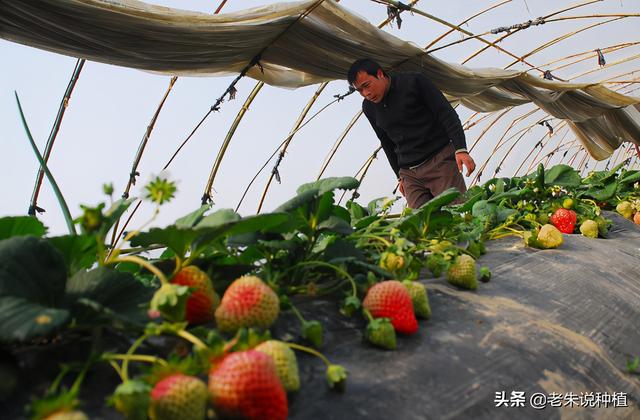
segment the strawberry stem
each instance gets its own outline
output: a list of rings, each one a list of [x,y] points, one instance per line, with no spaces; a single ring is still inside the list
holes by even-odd
[[[178,337],[179,336],[190,342],[196,346],[197,347],[204,350],[208,349],[208,347],[204,342],[194,335],[190,333],[185,330],[182,330],[177,333]]]
[[[168,366],[167,362],[161,358],[153,356],[146,355],[124,354],[110,354],[102,356],[104,359],[110,361],[116,360],[131,361],[138,361],[152,363],[157,363],[163,366]]]
[[[303,266],[321,266],[333,269],[335,271],[340,275],[349,281],[352,287],[352,294],[354,297],[357,296],[357,287],[355,282],[353,278],[347,272],[336,266],[332,264],[326,262],[314,260],[304,261],[294,265],[285,271],[285,272],[298,267]]]
[[[148,338],[148,334],[144,334],[135,341],[129,349],[126,354],[127,357],[132,356],[139,346]],[[129,359],[125,358],[122,365],[122,372],[123,382],[128,380],[128,371]]]
[[[127,242],[132,238],[138,234],[145,228],[153,222],[157,217],[159,213],[160,209],[160,205],[158,204],[155,209],[153,214],[151,218],[140,227],[131,231],[122,239],[122,243]],[[118,258],[122,245],[116,244],[110,251],[109,255],[106,257],[109,261],[113,258]]]
[[[290,303],[291,308],[294,314],[299,320],[303,325],[306,321],[299,311],[297,309],[293,304],[294,303]]]
[[[366,318],[369,322],[372,322],[374,319],[370,312],[366,309],[362,308],[364,309],[362,311]]]
[[[379,236],[374,235],[370,234],[365,234],[361,235],[358,235],[358,238],[371,239],[373,239],[383,243],[386,247],[390,247],[391,245],[391,243],[387,240]]]
[[[332,364],[331,363],[324,355],[317,351],[311,348],[301,345],[294,343],[288,343],[287,341],[286,345],[293,349],[306,352],[315,356],[321,359],[327,366],[331,366]]]
[[[121,368],[120,367],[114,360],[108,360],[109,363],[114,369],[120,378],[122,382],[125,382],[126,379],[125,378]]]
[[[137,264],[151,272],[158,277],[163,285],[170,284],[164,273],[149,262],[137,256],[130,255],[128,256],[124,256],[113,258],[108,259],[107,263],[114,264],[120,262],[132,262]]]

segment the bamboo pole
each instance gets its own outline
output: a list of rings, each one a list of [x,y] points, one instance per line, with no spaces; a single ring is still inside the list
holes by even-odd
[[[604,21],[589,25],[578,30],[570,32],[561,36],[557,37],[552,40],[547,42],[523,55],[522,57],[526,58],[538,53],[558,43],[578,34],[586,31],[590,29],[616,21],[622,19],[621,17]],[[520,61],[516,60],[505,67],[505,69],[508,69]]]
[[[281,150],[280,154],[283,158],[289,145],[293,138],[292,132],[294,135],[300,125],[313,105],[317,100],[320,94],[328,84],[328,82],[324,82],[319,87],[316,92],[308,102],[300,114],[290,133],[290,137]],[[259,213],[261,210],[274,177],[277,171],[277,167],[274,167],[265,186],[256,212]],[[382,28],[392,21],[393,17],[388,17],[379,24],[377,28]],[[410,7],[416,4],[420,0],[412,0],[409,4]],[[345,138],[349,130],[344,133]],[[403,12],[400,9],[398,13]],[[253,179],[250,184],[253,182]],[[277,165],[279,165],[279,161]],[[238,205],[239,208],[240,203]]]
[[[284,144],[280,150],[280,155],[284,156],[293,137],[306,117],[311,108],[315,103],[324,89],[325,89],[329,82],[322,82],[307,103],[298,117],[289,133],[289,135]],[[268,191],[277,171],[277,167],[274,166],[274,169],[271,173],[263,191],[256,213],[260,212],[264,203]]]
[[[640,17],[640,14],[636,13],[624,13],[622,14],[594,14],[588,15],[566,16],[562,17],[553,19],[546,20],[546,22],[555,22],[569,20],[591,19],[598,18],[621,18],[636,17]]]
[[[540,139],[540,147],[538,151],[534,157],[533,156],[532,162],[536,160],[545,147],[550,143],[553,137],[557,137],[558,130],[567,124],[563,121],[554,127],[554,134],[550,136],[545,145],[541,143],[546,136]],[[521,162],[514,174],[515,177],[517,174],[524,165],[525,162],[530,158],[533,153],[538,147],[533,147],[527,155]],[[526,172],[527,174],[532,168],[532,163],[528,168]]]
[[[268,164],[271,159],[276,155],[281,147],[295,135],[299,131],[312,121],[320,114],[329,107],[340,99],[339,98],[330,102],[319,110],[308,119],[295,130],[288,135],[277,147],[275,151],[271,154],[264,164],[256,173],[246,188],[241,198],[236,207],[237,212],[244,199],[249,190],[259,175],[262,171]]]
[[[43,158],[45,165],[48,161],[50,156],[66,110],[68,106],[72,93],[85,63],[85,59],[78,59],[74,68],[72,75],[59,106],[58,112],[46,143]],[[36,205],[45,173],[45,168],[39,164],[33,191],[28,210],[28,215],[35,216],[37,211],[45,211]]]
[[[501,47],[494,42],[486,40],[482,35],[475,35],[459,26],[437,17],[414,7],[408,7],[412,12],[419,15],[439,23],[464,34],[472,37],[487,45],[488,47],[492,47],[514,58],[518,61],[533,67],[533,65],[529,63],[522,57],[520,57]],[[379,0],[399,8],[402,6],[398,6],[399,2],[395,0]],[[435,49],[425,52],[430,53],[449,46],[449,45]]]
[[[573,10],[585,6],[598,2],[603,0],[592,0],[585,2],[562,9],[554,12],[543,17],[545,19],[552,17],[570,10]],[[468,57],[461,63],[464,64],[486,51],[490,47],[485,46]],[[522,29],[515,29],[515,30],[506,34],[499,38],[496,42],[499,42],[516,33]],[[474,184],[479,179],[478,175],[482,173],[482,170],[479,170],[473,182]],[[534,53],[530,54],[533,55]]]
[[[221,146],[213,166],[201,200],[201,204],[204,205],[211,202],[211,193],[214,181],[219,168],[230,142],[240,122],[249,108],[251,104],[264,85],[264,82],[259,81],[254,87],[231,125]]]
[[[589,50],[584,52],[567,56],[549,63],[539,66],[541,68],[546,67],[559,62],[565,61],[571,58],[582,57],[575,60],[559,66],[553,67],[547,69],[553,73],[558,71],[575,65],[589,60],[593,60],[593,55],[595,52],[595,50]],[[607,48],[602,48],[601,51],[604,54],[609,54],[613,52],[619,51],[623,49],[640,45],[640,41],[636,43],[632,43],[622,44],[614,46]],[[604,81],[599,83],[605,83]]]
[[[356,113],[334,144],[328,156],[325,160],[317,177],[316,180],[319,180],[322,176],[327,168],[331,160],[335,154],[337,150],[342,143],[346,136],[357,121],[361,116],[364,112],[361,110]]]
[[[575,31],[571,33],[566,34],[562,37],[556,38],[556,40],[551,41],[542,48],[537,48],[522,56],[525,58],[531,56],[536,53],[541,51],[548,46],[552,45],[558,42],[559,39],[565,39],[568,37],[580,32],[602,24],[610,23],[607,21],[605,22],[601,22],[594,25],[591,25],[585,28],[580,31]],[[483,165],[478,174],[482,173],[486,165]],[[515,61],[505,68],[508,68],[519,61]],[[475,183],[479,177],[477,175],[473,182]],[[610,20],[613,21],[621,18],[620,16],[619,18],[614,19]],[[492,153],[489,159],[493,158],[493,153]],[[565,18],[561,20],[566,20]],[[495,151],[497,149],[494,149],[494,153]],[[484,162],[487,163],[489,162]]]
[[[579,53],[571,54],[561,58],[553,60],[537,67],[540,68],[538,69],[547,67],[572,59],[580,57],[578,60],[559,66],[550,68],[551,71],[556,71],[580,62],[592,59],[595,51],[593,48]],[[626,42],[628,43],[616,44],[601,48],[600,49],[603,54],[607,54],[638,45],[640,44],[640,42]],[[524,72],[528,72],[534,69],[529,69]]]
[[[215,103],[202,118],[200,121],[178,148],[163,168],[163,170],[167,169],[174,159],[190,139],[213,111],[217,111],[219,106],[223,101],[225,97],[228,93],[231,97],[231,93],[235,88],[236,83],[245,75],[248,70],[259,62],[259,59],[264,52],[285,33],[298,22],[303,19],[320,5],[325,0],[317,0],[302,13],[260,51],[256,54],[229,86],[223,94],[217,99]],[[136,206],[127,222],[128,223],[139,206]],[[225,2],[223,2],[217,10],[218,11],[221,9]],[[120,234],[126,229],[126,224],[125,225]]]
[[[494,147],[491,153],[483,163],[478,169],[475,176],[471,183],[472,186],[476,184],[479,181],[480,177],[486,168],[489,162],[493,157],[499,148],[501,147],[506,136],[509,132],[519,121],[532,115],[540,109],[533,109],[518,117],[513,119],[503,134]],[[522,130],[520,130],[506,140],[507,141],[514,137],[518,135]]]
[[[122,195],[123,198],[128,198],[131,187],[136,181],[135,177],[139,174],[137,169],[141,160],[157,120],[164,105],[178,78],[177,76],[173,76],[170,80],[167,88],[163,97],[155,111],[153,116],[138,147],[132,166],[127,184]],[[131,220],[133,216],[137,211],[142,203],[139,200],[131,212],[118,236],[121,236]],[[113,247],[117,239],[116,232],[118,232],[119,224],[121,219],[119,217],[112,230],[112,236],[110,246]],[[219,14],[228,0],[222,0],[213,15]]]
[[[367,173],[369,168],[373,162],[377,157],[377,155],[382,148],[381,146],[378,146],[356,173],[355,175],[356,179],[360,173],[358,189],[359,189],[361,185],[363,180]],[[347,190],[343,190],[342,194],[337,203],[339,205],[346,194]]]
[[[498,149],[508,142],[511,138],[516,138],[514,145],[526,135],[531,129],[535,124],[534,124],[520,130],[515,133],[508,139],[502,143],[499,143],[494,150],[491,155],[483,164],[480,170],[476,175],[471,185],[475,185],[480,179],[480,175],[485,169],[492,157],[496,154]],[[507,153],[499,163],[494,171],[494,177],[501,170],[501,166],[508,154],[513,148],[512,146]]]
[[[121,198],[128,198],[131,186],[136,183],[136,176],[139,175],[137,169],[156,123],[162,109],[178,78],[177,76],[173,76],[170,80],[166,90],[156,110],[149,123],[141,141],[134,159],[127,184]]]
[[[480,140],[484,137],[484,135],[488,133],[493,126],[504,116],[512,110],[515,108],[513,107],[509,107],[506,109],[490,122],[488,126],[485,128],[474,142],[470,149],[469,148],[469,153],[471,153]],[[490,115],[492,114],[488,114],[486,115]]]
[[[464,20],[458,25],[447,25],[452,29],[433,41],[425,47],[425,50],[428,50],[429,47],[433,45],[445,36],[449,34],[454,31],[462,25],[467,23],[473,19],[483,14],[500,6],[509,2],[511,0],[504,1],[495,5],[482,10],[479,12]],[[483,115],[477,122],[465,128],[468,129],[485,118]],[[412,2],[411,5],[415,3],[416,2]],[[477,115],[477,113],[473,115]],[[472,116],[470,119],[474,117]],[[600,1],[602,0],[595,0]]]
[[[638,54],[610,63],[608,63],[604,66],[599,67],[582,73],[574,76],[573,75],[572,79],[576,79],[605,69],[608,69],[617,65],[621,64],[638,59],[639,57],[640,59],[640,54]]]
[[[317,91],[311,98],[301,113],[296,122],[291,130],[290,135],[297,130],[309,111],[320,95],[323,90],[327,86],[328,82],[324,82],[319,86]],[[260,213],[261,210],[274,177],[277,172],[277,165],[271,172],[261,196],[256,213]],[[293,139],[292,135],[285,144],[280,152],[280,156],[284,157],[285,154],[289,145]],[[382,28],[392,21],[393,17],[389,17],[378,24],[378,28]],[[409,3],[409,7],[415,5],[419,0],[413,0]],[[243,197],[238,204],[238,209],[244,198],[244,194]],[[281,159],[280,159],[276,165],[280,164]],[[251,182],[249,186],[254,182],[255,178]],[[401,9],[398,13],[402,13]]]
[[[266,50],[278,40],[296,24],[307,16],[321,4],[325,0],[317,0],[311,5],[292,22],[278,34],[264,47],[259,51],[245,67],[222,95],[218,98],[216,102],[209,110],[188,136],[181,144],[176,151],[163,168],[163,170],[167,168],[180,151],[211,113],[218,110],[218,107],[222,102],[225,96],[235,89],[235,84],[245,75],[248,70],[259,62],[259,59]]]
[[[512,144],[505,155],[503,156],[502,160],[497,164],[500,169],[502,165],[507,158],[524,135],[532,128],[536,125],[538,125],[540,122],[544,121],[544,118],[529,126],[522,136],[521,136],[515,141]],[[550,138],[554,135],[548,132],[547,132],[539,141],[534,144],[538,145],[536,144],[541,144],[542,140],[548,136]],[[533,148],[532,151],[534,150]]]
[[[464,20],[457,25],[461,26],[468,23],[468,22],[485,13],[502,6],[505,4],[509,3],[513,0],[505,0],[493,5],[486,8]],[[428,50],[444,38],[452,33],[457,29],[451,28],[440,36],[435,39],[423,49]]]
[[[568,11],[572,10],[599,2],[604,0],[590,0],[585,2],[562,9],[547,15],[542,18],[545,20]],[[484,46],[465,59],[461,64],[464,64],[481,54],[489,48],[489,46]],[[500,42],[509,37],[521,31],[521,29],[516,29],[498,38],[493,42],[497,43]]]

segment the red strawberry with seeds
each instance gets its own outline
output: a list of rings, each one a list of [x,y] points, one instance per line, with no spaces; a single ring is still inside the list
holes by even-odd
[[[234,332],[243,327],[256,327],[267,329],[275,322],[279,313],[279,299],[275,292],[259,278],[254,276],[243,276],[233,282],[227,289],[224,294],[220,305],[216,311],[215,316],[218,328],[223,332]]]
[[[152,420],[171,420],[175,419],[188,420],[205,420],[207,402],[209,397],[206,385],[198,378],[179,373],[168,376],[157,383],[151,392],[151,403],[149,414]]]
[[[186,312],[185,319],[191,324],[199,324],[208,322],[213,320],[215,311],[220,302],[219,297],[214,290],[210,278],[201,270],[195,266],[188,266],[183,268],[172,278],[171,283],[190,287],[194,289],[188,299],[186,305]]]
[[[220,362],[212,367],[209,377],[209,389],[216,412],[232,417],[240,417],[251,420],[266,419],[275,420],[286,419],[288,414],[287,397],[278,375],[273,361],[271,357],[259,351],[253,350],[230,353]]]
[[[379,318],[384,317],[390,319],[393,326],[398,333],[408,334],[412,334],[416,332],[418,327],[417,321],[415,316],[411,297],[407,289],[401,282],[394,280],[379,282],[369,290],[363,302],[364,308],[368,310],[374,318]]]
[[[575,225],[577,220],[577,215],[575,211],[563,208],[560,208],[554,212],[550,219],[551,223],[559,230],[563,233],[571,234],[574,230]]]

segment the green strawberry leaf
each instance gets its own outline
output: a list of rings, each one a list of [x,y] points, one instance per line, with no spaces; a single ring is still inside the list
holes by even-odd
[[[429,232],[434,232],[447,227],[451,226],[453,223],[453,218],[452,214],[446,211],[436,211],[432,213],[429,222],[428,227]]]
[[[319,196],[319,200],[317,202],[317,207],[315,210],[315,218],[318,224],[324,221],[331,215],[334,205],[334,196],[333,192],[329,191]]]
[[[155,245],[163,245],[170,249],[177,255],[184,256],[192,243],[200,234],[198,231],[191,229],[181,229],[174,225],[171,225],[164,228],[153,228],[146,232],[142,232],[133,237],[130,241],[131,246],[149,247]]]
[[[367,259],[362,250],[358,248],[355,244],[347,240],[334,236],[332,241],[327,245],[323,252],[324,260],[331,261],[337,258],[351,257],[360,261],[366,262]]]
[[[317,190],[313,189],[311,190],[306,190],[302,192],[299,192],[296,196],[282,204],[274,210],[276,212],[283,212],[290,213],[314,200],[317,196]]]
[[[202,230],[203,229],[210,229],[214,228],[217,229],[224,228],[230,225],[234,222],[240,221],[241,217],[236,212],[230,209],[221,209],[211,214],[206,216],[196,223],[194,228]]]
[[[133,198],[128,199],[121,199],[116,201],[112,205],[104,214],[104,218],[100,227],[99,231],[102,236],[106,236],[107,233],[126,211],[129,207],[137,199]]]
[[[330,232],[344,235],[348,235],[352,233],[353,229],[349,223],[338,217],[334,216],[329,216],[326,220],[322,221],[318,226],[318,230]]]
[[[505,222],[509,217],[518,213],[517,210],[510,208],[499,206],[498,208],[497,206],[496,217],[496,221],[499,223]]]
[[[36,238],[32,236],[18,236],[0,241],[0,296],[6,296],[26,299],[27,301],[47,307],[57,308],[62,304],[67,274],[67,269],[63,256],[49,243],[44,239]]]
[[[429,222],[432,213],[439,210],[444,206],[449,204],[461,195],[460,191],[455,188],[450,188],[432,199],[401,221],[399,228],[401,230],[409,229],[414,231],[414,233],[418,233],[423,225]]]
[[[385,207],[384,203],[388,201],[388,197],[381,197],[370,201],[367,206],[367,210],[369,215],[373,217],[377,217],[379,214]]]
[[[100,323],[115,320],[133,324],[143,325],[148,319],[146,309],[154,289],[145,286],[131,274],[104,267],[99,267],[89,271],[81,270],[67,281],[66,290],[67,294],[66,298],[68,306],[72,309],[72,313],[79,323]]]
[[[372,215],[370,216],[366,216],[354,222],[354,228],[359,229],[363,229],[367,227],[373,223],[381,219],[378,215]]]
[[[2,296],[0,299],[0,342],[24,342],[36,337],[47,336],[52,334],[67,325],[70,317],[69,311],[65,309],[48,307],[28,300],[29,299],[10,296]]]
[[[619,185],[617,180],[613,180],[602,187],[593,187],[586,191],[584,194],[591,197],[597,201],[606,201],[610,199],[615,195]]]
[[[230,235],[238,235],[256,232],[269,232],[271,228],[277,227],[287,222],[291,217],[286,213],[266,213],[243,218],[234,223],[225,234]]]
[[[174,224],[177,227],[181,229],[186,229],[194,227],[198,223],[203,219],[205,213],[211,208],[211,204],[202,205],[202,206],[194,211],[176,220]]]
[[[60,252],[64,258],[70,275],[72,275],[83,269],[87,269],[95,263],[97,250],[97,243],[95,235],[81,234],[83,235],[67,235],[48,238],[49,243],[55,247]]]
[[[497,205],[494,203],[490,203],[486,200],[480,200],[473,205],[472,212],[472,216],[481,219],[482,221],[491,225],[495,223],[497,219]]]
[[[461,206],[457,208],[457,212],[463,213],[471,211],[474,204],[485,197],[485,192],[483,188],[479,186],[476,186],[466,192],[465,197],[469,197],[465,201]]]
[[[569,165],[560,164],[544,171],[544,181],[545,185],[557,185],[565,187],[570,187],[574,188],[580,186],[582,179],[577,171]]]
[[[337,189],[350,190],[357,188],[360,182],[356,178],[350,177],[330,177],[313,182],[301,185],[297,190],[297,194],[302,194],[308,191],[314,191],[319,196],[331,191],[333,191]]]
[[[47,229],[42,222],[32,216],[11,216],[0,218],[0,240],[9,238],[15,236],[20,236],[31,235],[41,237],[47,232]]]
[[[368,210],[357,203],[353,201],[349,200],[346,204],[346,209],[348,209],[350,216],[353,221],[356,221],[365,217],[369,215]]]
[[[636,170],[631,170],[623,173],[619,178],[619,182],[623,184],[627,184],[634,183],[640,181],[640,171]]]

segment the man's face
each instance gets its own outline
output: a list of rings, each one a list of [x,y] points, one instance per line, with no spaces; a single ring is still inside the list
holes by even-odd
[[[377,76],[372,76],[364,71],[360,71],[357,73],[355,81],[353,85],[356,90],[367,100],[374,103],[379,103],[384,99],[389,81],[384,75],[383,70],[378,70]]]

